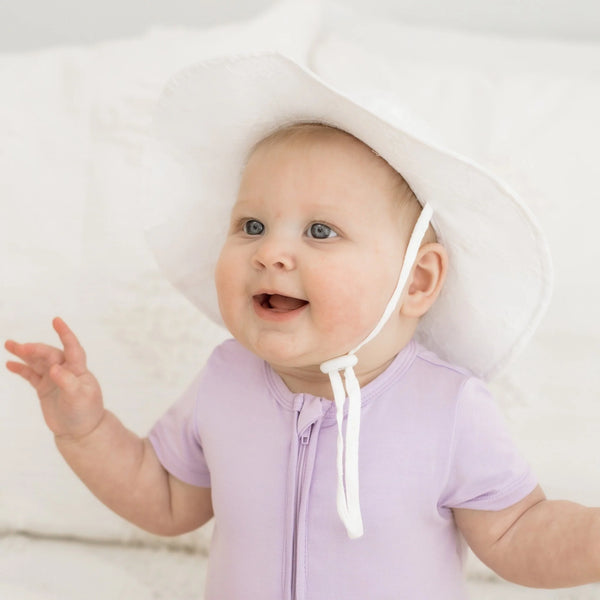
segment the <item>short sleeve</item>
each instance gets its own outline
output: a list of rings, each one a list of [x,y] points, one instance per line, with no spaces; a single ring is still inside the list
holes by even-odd
[[[196,421],[196,409],[198,396],[203,376],[199,375],[184,393],[156,423],[148,436],[160,462],[168,472],[183,482],[201,487],[210,487],[210,473],[205,459]]]
[[[484,510],[500,510],[515,504],[533,491],[537,482],[528,463],[520,454],[509,432],[505,421],[496,403],[483,382],[474,377],[465,381],[457,402],[446,484],[440,499],[440,506],[446,508],[466,508]]]

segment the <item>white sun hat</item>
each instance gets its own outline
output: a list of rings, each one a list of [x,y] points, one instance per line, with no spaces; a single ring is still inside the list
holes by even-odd
[[[377,95],[340,93],[306,68],[279,54],[261,53],[207,61],[181,71],[167,84],[159,101],[155,119],[157,143],[152,152],[149,191],[162,209],[162,214],[147,231],[147,238],[156,258],[169,280],[206,315],[222,325],[214,282],[214,268],[228,228],[230,211],[236,198],[240,176],[251,149],[259,141],[283,126],[304,122],[319,122],[347,131],[373,149],[404,177],[423,206],[433,213],[432,225],[449,255],[449,270],[442,293],[419,325],[416,338],[443,359],[470,369],[476,375],[487,380],[505,366],[531,337],[549,302],[552,284],[551,260],[545,239],[529,210],[503,182],[470,160],[438,145],[398,106]],[[357,428],[347,432],[348,438],[359,435]],[[346,369],[344,361],[334,369]]]

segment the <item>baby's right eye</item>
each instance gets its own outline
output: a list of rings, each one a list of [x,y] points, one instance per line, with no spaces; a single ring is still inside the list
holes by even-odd
[[[262,234],[264,230],[264,225],[259,221],[254,219],[250,219],[245,221],[243,225],[243,230],[247,235],[251,235],[253,236]]]

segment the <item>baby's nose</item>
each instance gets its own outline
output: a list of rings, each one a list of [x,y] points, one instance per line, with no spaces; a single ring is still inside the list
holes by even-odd
[[[290,270],[295,267],[296,261],[294,254],[289,244],[284,243],[283,240],[272,238],[263,238],[257,248],[252,258],[252,262],[254,267],[260,270],[265,269]]]

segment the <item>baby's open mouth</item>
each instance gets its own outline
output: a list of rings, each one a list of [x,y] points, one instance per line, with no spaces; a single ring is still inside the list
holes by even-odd
[[[255,301],[259,303],[263,308],[272,310],[278,312],[289,312],[300,308],[309,303],[305,300],[277,294],[268,294],[264,293],[254,296]]]

